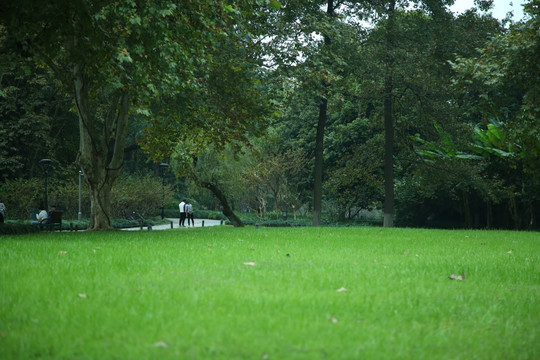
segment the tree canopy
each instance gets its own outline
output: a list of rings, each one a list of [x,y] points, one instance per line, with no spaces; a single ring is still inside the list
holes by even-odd
[[[480,1],[478,7],[458,15],[450,12],[451,0],[424,1],[316,1],[282,0],[216,1],[62,0],[50,3],[25,0],[2,5],[0,16],[0,112],[4,121],[0,125],[0,166],[2,179],[32,176],[39,172],[35,163],[46,153],[63,172],[82,168],[92,196],[92,229],[109,229],[111,190],[125,163],[127,138],[130,151],[139,147],[153,163],[170,162],[178,177],[188,179],[189,188],[196,185],[212,191],[233,223],[239,203],[265,214],[270,209],[309,209],[313,225],[321,225],[325,215],[343,220],[366,210],[381,215],[385,225],[444,226],[536,228],[539,214],[540,130],[539,6],[535,0],[526,3],[523,21],[499,21],[484,12],[492,2]],[[28,141],[37,144],[31,149],[23,147]]]

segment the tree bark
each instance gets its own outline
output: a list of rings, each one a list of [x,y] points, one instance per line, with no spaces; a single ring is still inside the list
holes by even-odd
[[[385,190],[384,213],[383,227],[393,227],[394,203],[394,182],[393,159],[394,135],[393,106],[393,75],[392,77],[394,59],[392,55],[394,39],[394,20],[395,0],[391,0],[389,4],[386,43],[386,73],[384,87],[384,107],[383,111],[384,115],[385,140],[384,171]]]
[[[322,218],[322,191],[324,151],[324,132],[327,115],[327,99],[322,99],[319,108],[319,115],[317,127],[315,155],[314,176],[313,217],[313,226],[320,226]]]
[[[89,230],[107,230],[112,229],[111,222],[111,192],[113,184],[120,172],[123,165],[125,141],[127,130],[129,106],[129,97],[127,91],[122,90],[109,97],[110,101],[108,111],[104,119],[97,118],[90,105],[89,88],[89,82],[86,76],[83,65],[75,65],[74,70],[74,77],[75,99],[79,117],[80,143],[78,158],[79,163],[89,187],[91,200],[91,209]]]
[[[317,126],[315,150],[314,171],[313,207],[313,215],[312,226],[320,226],[322,222],[322,187],[324,167],[324,134],[327,117],[328,99],[325,97],[320,100],[319,109],[319,114]],[[327,9],[327,16],[334,16],[334,4],[333,0],[328,0]],[[326,46],[331,45],[331,38],[326,34],[324,34],[324,41]],[[325,84],[323,85],[326,87],[329,85]]]

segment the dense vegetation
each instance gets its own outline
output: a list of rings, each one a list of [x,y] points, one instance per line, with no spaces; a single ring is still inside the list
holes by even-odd
[[[449,12],[450,1],[346,1],[258,0],[225,2],[214,0],[141,2],[129,0],[83,2],[60,1],[44,6],[41,1],[28,0],[7,5],[0,15],[0,198],[7,204],[7,217],[27,219],[43,199],[44,168],[38,161],[43,158],[53,159],[48,172],[50,202],[58,203],[70,217],[77,217],[78,170],[83,169],[83,205],[92,229],[105,229],[129,207],[148,215],[157,215],[163,204],[173,212],[176,202],[185,197],[196,200],[199,209],[222,210],[235,226],[243,223],[237,213],[250,212],[266,219],[266,213],[311,216],[315,225],[378,217],[387,226],[539,229],[540,212],[540,42],[537,31],[540,26],[539,1],[527,1],[522,21],[496,20],[486,11],[489,0],[460,15]],[[66,12],[73,21],[64,22]]]

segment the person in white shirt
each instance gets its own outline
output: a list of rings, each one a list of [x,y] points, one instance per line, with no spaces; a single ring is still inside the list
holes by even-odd
[[[186,200],[182,200],[182,202],[180,202],[179,207],[180,214],[179,225],[180,227],[184,227],[184,225],[186,217],[185,207],[186,205]]]
[[[46,210],[42,207],[40,207],[39,210],[39,212],[36,216],[37,221],[32,222],[33,225],[38,225],[40,224],[48,218],[48,215]]]

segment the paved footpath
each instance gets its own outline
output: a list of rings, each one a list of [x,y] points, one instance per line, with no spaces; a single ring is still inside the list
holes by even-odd
[[[222,225],[222,220],[202,219],[195,219],[194,222],[195,223],[194,227],[203,227],[203,221],[204,223],[204,227],[211,226],[217,226]],[[152,230],[162,230],[171,229],[171,225],[169,224],[158,225],[152,226]],[[176,219],[172,218],[167,218],[168,221],[173,223],[173,227],[176,229],[182,227],[179,227],[179,220],[177,217]],[[133,228],[126,228],[121,230],[132,231],[140,230],[140,227],[135,227]],[[181,229],[188,229],[187,224],[187,218],[185,221],[186,226]],[[148,229],[145,225],[143,228],[144,231],[148,231]]]

